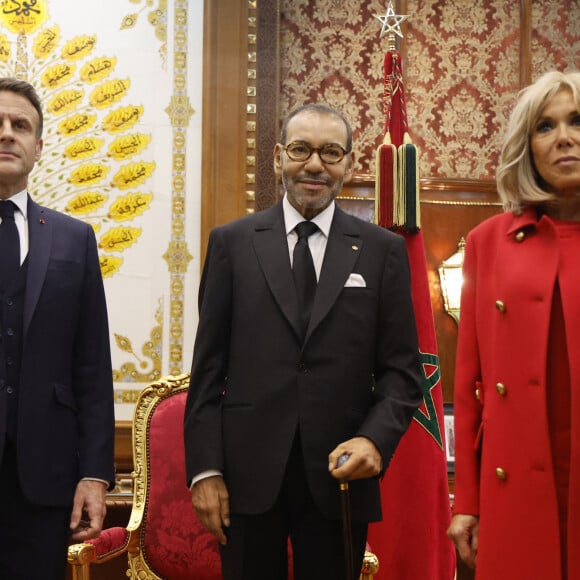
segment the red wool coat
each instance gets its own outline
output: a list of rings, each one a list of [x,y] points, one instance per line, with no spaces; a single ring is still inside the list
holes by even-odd
[[[560,547],[556,489],[552,461],[546,400],[546,361],[551,306],[559,259],[559,238],[553,223],[546,216],[538,219],[534,211],[528,210],[521,216],[506,213],[487,220],[472,231],[467,238],[455,384],[455,415],[456,449],[455,513],[479,515],[480,529],[476,580],[561,580]],[[580,266],[566,275],[571,277],[562,292],[571,380],[571,441],[568,534],[568,580],[580,580],[580,419],[580,270]]]

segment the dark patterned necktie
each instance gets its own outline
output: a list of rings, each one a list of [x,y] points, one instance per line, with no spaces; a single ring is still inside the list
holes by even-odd
[[[20,266],[20,244],[18,232],[14,217],[15,206],[12,201],[8,201],[0,200],[0,216],[1,220],[0,227],[0,288],[4,290],[6,289],[16,274]]]
[[[311,314],[317,283],[316,273],[311,252],[308,245],[308,237],[320,229],[317,225],[309,221],[303,221],[296,226],[295,230],[298,235],[298,240],[294,248],[293,255],[293,272],[295,284],[297,292],[302,332],[304,338]]]

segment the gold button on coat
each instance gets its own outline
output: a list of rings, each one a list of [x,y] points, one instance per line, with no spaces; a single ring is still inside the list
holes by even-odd
[[[475,395],[478,400],[482,399],[481,398],[481,393],[480,389],[476,389],[475,391]]]
[[[525,238],[525,233],[524,231],[520,231],[516,234],[515,238],[517,242],[522,242]]]
[[[499,467],[497,468],[496,469],[496,475],[498,479],[502,480],[506,480],[507,478],[507,474],[504,469],[503,469]]]
[[[496,306],[496,308],[499,312],[504,313],[506,310],[506,306],[503,301],[499,300],[497,300],[495,304]]]
[[[502,383],[500,382],[496,384],[496,389],[498,393],[500,396],[505,397],[507,393],[507,391],[505,385]]]

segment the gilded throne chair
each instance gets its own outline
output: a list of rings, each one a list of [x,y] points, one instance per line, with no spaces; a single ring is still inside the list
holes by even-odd
[[[135,406],[132,429],[133,473],[133,494],[131,514],[127,526],[106,528],[97,539],[69,546],[68,561],[72,569],[72,580],[90,580],[91,567],[119,557],[127,558],[127,577],[142,580],[222,580],[217,540],[201,526],[192,507],[190,493],[186,486],[183,438],[183,417],[189,381],[189,373],[176,376],[167,376],[151,383],[142,391]],[[366,551],[360,580],[371,580],[378,569],[378,560],[372,552]],[[292,574],[290,563],[290,579]]]

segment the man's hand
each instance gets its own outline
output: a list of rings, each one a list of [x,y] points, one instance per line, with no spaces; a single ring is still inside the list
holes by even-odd
[[[90,480],[81,480],[77,485],[74,497],[70,523],[70,528],[72,531],[72,539],[81,542],[98,536],[102,529],[103,523],[106,513],[106,486],[103,482]],[[85,513],[86,518],[82,519]]]
[[[340,480],[350,480],[368,478],[377,476],[381,472],[382,464],[382,458],[377,448],[373,442],[365,437],[356,437],[338,445],[329,455],[329,471],[332,476]],[[340,456],[347,454],[349,459],[344,463],[342,467],[338,467],[337,463]]]
[[[227,541],[223,527],[229,527],[230,523],[229,516],[229,497],[226,485],[222,476],[211,476],[196,482],[192,488],[192,502],[195,512],[203,526],[211,533],[215,536],[222,545],[226,545]]]
[[[479,520],[478,516],[458,514],[453,516],[451,523],[447,531],[448,537],[453,541],[462,560],[471,568],[475,568],[478,548],[479,524]]]

